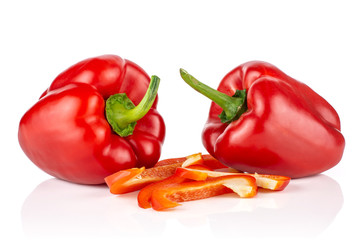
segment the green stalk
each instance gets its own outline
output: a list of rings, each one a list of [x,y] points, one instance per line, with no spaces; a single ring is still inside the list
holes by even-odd
[[[208,86],[203,83],[199,81],[183,69],[180,69],[180,74],[183,80],[196,91],[209,98],[223,109],[223,112],[219,116],[219,117],[223,123],[228,123],[238,119],[241,115],[243,113],[247,110],[246,97],[246,90],[236,90],[235,96],[229,96]]]
[[[133,132],[137,121],[144,117],[150,109],[154,102],[156,98],[157,93],[160,82],[160,78],[156,76],[152,76],[149,86],[146,93],[140,103],[136,107],[132,102],[125,93],[114,94],[107,99],[106,104],[105,110],[107,119],[109,123],[117,134],[123,137],[130,136]]]

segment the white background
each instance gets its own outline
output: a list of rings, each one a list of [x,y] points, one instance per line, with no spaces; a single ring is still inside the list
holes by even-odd
[[[341,238],[348,233],[354,240],[359,236],[357,218],[359,214],[358,180],[359,166],[359,100],[357,88],[360,76],[360,7],[353,1],[153,1],[13,1],[0,2],[0,34],[1,122],[0,126],[1,166],[0,239],[128,239],[140,237],[150,239],[195,238],[208,239],[231,238],[256,239],[261,237],[293,239],[328,239]],[[201,130],[206,120],[210,101],[196,93],[181,80],[178,70],[182,66],[200,80],[215,88],[224,75],[239,64],[251,60],[261,60],[271,62],[289,75],[307,84],[331,103],[339,113],[342,123],[342,131],[346,140],[346,148],[342,161],[334,168],[318,176],[292,181],[284,192],[273,194],[259,194],[256,198],[243,201],[232,195],[185,203],[174,211],[160,213],[137,208],[136,192],[119,197],[110,194],[105,186],[91,187],[72,184],[54,179],[40,170],[27,159],[18,145],[17,134],[19,120],[60,72],[82,59],[109,53],[137,62],[149,75],[156,74],[161,78],[158,109],[167,123],[167,134],[161,158],[179,157],[205,151],[201,143]]]

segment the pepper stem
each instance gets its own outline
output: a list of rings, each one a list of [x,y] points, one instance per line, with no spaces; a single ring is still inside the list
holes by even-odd
[[[148,89],[140,103],[136,107],[133,103],[127,96],[126,93],[121,93],[112,95],[107,99],[106,104],[105,110],[107,119],[112,128],[116,133],[122,137],[130,136],[133,132],[137,121],[145,116],[152,106],[156,98],[159,85],[160,81],[160,78],[154,75],[151,79]]]
[[[180,69],[180,74],[183,80],[194,89],[210,99],[222,108],[223,112],[219,116],[219,117],[223,123],[228,123],[238,119],[241,115],[243,113],[247,110],[246,97],[246,90],[236,90],[236,92],[232,97],[226,94],[216,90],[206,85],[199,81],[183,69]]]

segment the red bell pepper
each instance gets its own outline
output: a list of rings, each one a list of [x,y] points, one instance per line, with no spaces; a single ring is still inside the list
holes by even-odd
[[[264,62],[254,61],[238,66],[225,76],[221,82],[217,91],[198,81],[184,70],[179,70],[184,81],[199,92],[212,100],[208,119],[202,134],[203,143],[208,152],[217,159],[228,166],[244,172],[282,175],[294,178],[303,177],[320,173],[333,167],[341,160],[345,144],[344,138],[340,131],[340,119],[333,107],[319,95],[306,85],[288,76],[273,65]]]
[[[20,121],[18,137],[20,145],[27,156],[40,168],[49,174],[58,178],[77,183],[86,184],[97,184],[104,183],[104,178],[109,175],[120,170],[143,166],[148,167],[154,166],[159,159],[162,145],[165,135],[165,123],[156,109],[159,78],[154,75],[151,79],[139,66],[132,62],[113,55],[104,55],[79,62],[63,72],[55,79],[36,104],[27,111]]]

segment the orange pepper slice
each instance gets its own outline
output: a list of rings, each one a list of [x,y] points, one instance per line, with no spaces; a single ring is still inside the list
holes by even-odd
[[[151,200],[153,192],[157,189],[159,189],[165,186],[169,187],[173,184],[175,184],[180,183],[185,181],[189,181],[189,179],[183,178],[176,175],[173,175],[161,181],[153,183],[141,189],[139,193],[137,198],[139,207],[144,208],[144,209],[151,208]]]
[[[266,189],[280,191],[284,189],[289,183],[291,179],[290,177],[275,175],[258,174],[238,173],[223,172],[203,170],[199,169],[193,169],[178,167],[175,174],[181,177],[187,178],[198,181],[216,177],[229,176],[237,175],[240,176],[246,175],[254,177],[256,180],[257,186]]]
[[[182,163],[176,163],[172,164],[166,165],[145,169],[145,167],[128,169],[119,171],[105,178],[105,181],[109,188],[112,194],[122,194],[138,190],[144,187],[149,184],[162,180],[174,174],[177,167],[180,167]]]
[[[190,179],[184,178],[175,174],[173,175],[160,181],[152,183],[153,184],[148,185],[141,189],[139,193],[137,198],[139,207],[144,208],[151,208],[151,199],[153,191],[154,191],[161,188],[165,186],[168,187],[172,185],[172,184],[176,184],[188,181],[192,181]],[[188,166],[189,168],[194,169],[207,170],[211,170],[206,166],[198,164],[194,165]]]
[[[139,206],[143,208],[151,208],[160,211],[179,206],[179,202],[182,202],[201,199],[219,195],[231,192],[235,192],[241,197],[252,197],[256,195],[258,187],[279,191],[284,189],[290,183],[290,178],[285,176],[241,173],[229,168],[210,155],[204,155],[198,153],[182,158],[175,158],[163,160],[159,162],[153,168],[145,169],[146,167],[123,170],[106,177],[105,180],[110,189],[110,192],[114,194],[121,194],[141,189],[137,198]]]
[[[213,169],[218,169],[227,168],[229,167],[225,165],[218,160],[212,156],[208,154],[203,154],[202,156],[203,160],[203,164]]]
[[[162,160],[156,163],[154,167],[162,166],[167,165],[178,163],[184,163],[182,162],[186,161],[187,158],[185,157],[181,157],[183,158],[173,158]]]
[[[151,197],[151,205],[154,210],[160,211],[179,206],[179,202],[189,201],[207,198],[227,193],[234,192],[238,194],[241,197],[247,198],[255,196],[257,193],[257,187],[255,178],[247,175],[233,175],[229,176],[225,176],[199,181],[183,182],[159,185],[153,190]]]
[[[198,165],[205,165],[210,168],[213,169],[217,169],[228,168],[227,166],[223,164],[212,156],[208,154],[204,154],[198,153],[197,154],[193,154],[189,156],[180,158],[174,158],[162,160],[158,162],[154,167],[161,166],[177,163],[181,163],[180,162],[185,164],[185,166],[181,166],[184,167],[186,167],[186,164],[184,162],[188,160],[190,157],[194,160],[200,156],[201,154],[202,160],[199,159],[200,161],[196,163]],[[194,163],[190,165],[196,165]],[[188,167],[190,164],[187,165]]]
[[[146,169],[144,167],[140,168],[135,168],[123,170],[117,172],[105,178],[105,181],[109,188],[112,194],[122,194],[138,190],[152,183],[160,181],[169,177],[173,175],[178,167],[181,167],[186,162],[186,166],[190,166],[191,164],[195,164],[193,167],[202,169],[211,170],[211,169],[201,165],[197,167],[195,165],[198,165],[203,162],[202,155],[200,153],[181,158],[169,159],[161,161],[162,163],[154,167]]]
[[[139,187],[141,186],[136,185],[132,185],[130,184],[131,180],[140,175],[145,170],[145,167],[140,168],[134,168],[120,171],[113,174],[109,176],[104,179],[106,184],[107,184],[110,189],[110,192],[114,194],[118,194],[123,193],[130,192]]]

